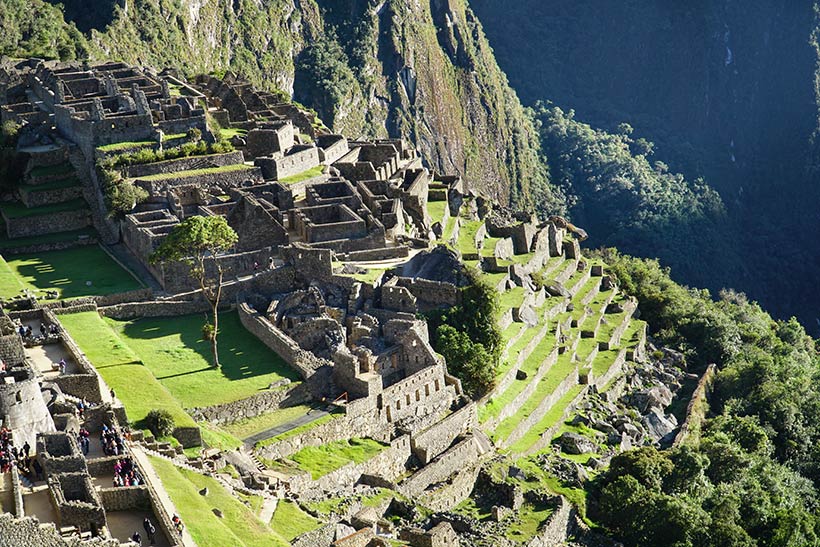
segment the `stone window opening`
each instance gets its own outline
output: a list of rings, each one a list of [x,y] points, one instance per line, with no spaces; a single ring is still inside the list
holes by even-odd
[[[420,401],[420,390],[416,390],[415,393],[415,399],[417,402]]]
[[[406,397],[406,404],[409,406],[411,403],[411,398],[409,394],[406,394],[405,399]]]
[[[424,389],[425,387],[425,396],[428,397],[430,396],[430,388],[429,384],[425,384]]]
[[[15,399],[16,403],[22,403],[22,397],[20,392],[18,391],[15,395]]]
[[[435,390],[436,392],[440,390],[440,383],[438,379],[437,378],[434,382],[435,386]]]

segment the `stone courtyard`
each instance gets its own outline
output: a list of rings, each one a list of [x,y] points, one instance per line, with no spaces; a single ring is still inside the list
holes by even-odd
[[[684,378],[676,371],[668,381],[631,381],[648,357],[645,323],[636,318],[637,301],[621,292],[602,260],[583,256],[578,236],[560,218],[544,221],[473,193],[469,180],[431,171],[413,147],[403,140],[354,140],[329,132],[312,113],[252,86],[237,75],[184,77],[177,73],[110,63],[99,65],[60,64],[33,59],[0,70],[0,117],[18,126],[19,151],[28,164],[14,200],[0,203],[7,239],[34,238],[2,252],[6,261],[93,245],[117,264],[108,277],[138,283],[68,298],[49,293],[49,283],[1,295],[0,355],[6,367],[0,386],[0,419],[15,449],[27,442],[32,454],[3,474],[0,545],[126,545],[146,514],[157,527],[157,545],[219,545],[222,540],[248,545],[444,547],[458,545],[561,545],[588,532],[576,509],[558,493],[531,486],[541,474],[567,465],[580,474],[603,466],[613,454],[634,445],[670,442],[678,424],[665,410]],[[183,326],[210,309],[185,263],[151,263],[150,256],[183,220],[193,217],[223,217],[239,236],[235,246],[214,258],[225,273],[221,315],[243,333],[219,338],[237,364],[211,370],[198,355],[204,343],[200,332]],[[477,279],[497,292],[496,320],[502,339],[501,367],[490,391],[474,400],[431,343],[428,314],[461,306],[465,288]],[[145,429],[144,416],[151,407],[169,410],[175,421],[172,435],[157,438]],[[618,401],[640,389],[654,396],[642,415],[627,417]],[[139,484],[112,487],[113,464],[127,457]],[[594,409],[610,414],[578,433],[577,423]],[[98,441],[103,427],[116,432],[116,455]],[[136,196],[125,209],[113,209],[119,191]],[[78,443],[85,430],[92,433],[87,455]],[[200,401],[192,392],[205,385],[214,392]],[[174,370],[163,359],[194,363]],[[177,514],[185,524],[181,534],[172,519]]]

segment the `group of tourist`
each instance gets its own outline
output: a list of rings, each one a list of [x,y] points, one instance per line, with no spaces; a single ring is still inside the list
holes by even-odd
[[[121,459],[117,459],[114,465],[114,472],[113,485],[117,487],[138,486],[144,484],[144,480],[140,475],[130,458],[123,458]]]
[[[44,476],[43,469],[37,458],[31,455],[31,448],[28,442],[25,442],[21,448],[17,448],[13,443],[9,428],[3,427],[0,431],[0,472],[6,473],[11,471],[12,466],[16,466],[19,472],[23,475],[29,478],[33,482],[37,480],[44,480]]]
[[[43,337],[58,335],[60,331],[58,326],[55,324],[48,325],[41,321],[39,328],[40,336]],[[34,337],[34,333],[32,327],[29,325],[20,324],[17,330],[19,335],[24,339],[30,339]]]
[[[130,434],[121,432],[118,428],[114,427],[109,428],[107,425],[103,425],[100,438],[102,449],[105,455],[112,456],[119,456],[125,454],[125,441],[129,440]]]

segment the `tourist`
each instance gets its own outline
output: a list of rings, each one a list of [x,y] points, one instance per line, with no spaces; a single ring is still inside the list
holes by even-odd
[[[21,324],[18,330],[18,333],[21,337],[25,338],[26,336],[26,331],[25,327]]]
[[[78,414],[80,419],[84,419],[85,405],[85,401],[86,400],[82,399],[76,403]]]
[[[150,520],[148,516],[145,516],[143,522],[143,526],[148,536],[148,540],[152,546],[155,542],[155,534],[156,530],[153,524]]]
[[[138,531],[135,531],[131,538],[131,540],[139,545],[143,545],[141,543],[141,536]]]
[[[47,328],[44,322],[41,322],[39,327],[40,333],[43,337],[44,336],[47,334]]]
[[[175,528],[179,534],[182,537],[184,525],[179,517],[175,514],[174,514],[172,518],[172,521]]]
[[[25,337],[30,338],[32,337],[33,333],[31,326],[27,326],[25,329]]]
[[[112,387],[110,390],[110,396],[112,400],[116,399],[116,395],[114,390]]]
[[[268,262],[268,269],[272,270],[273,268],[274,270],[274,261],[273,257],[269,257]]]
[[[59,334],[59,330],[56,324],[51,324],[49,327],[49,334],[55,335]]]
[[[63,375],[66,373],[66,362],[64,358],[59,361],[58,366],[60,374]]]
[[[259,267],[259,263],[256,261],[254,261],[253,265],[253,269],[255,272],[258,271]]]
[[[30,446],[28,442],[26,441],[22,447],[23,453],[26,459],[28,459],[31,447]]]

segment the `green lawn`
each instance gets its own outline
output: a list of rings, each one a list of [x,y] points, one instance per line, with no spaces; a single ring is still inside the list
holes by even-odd
[[[117,397],[124,403],[129,420],[138,428],[142,427],[142,421],[151,409],[165,409],[171,413],[177,426],[190,427],[196,426],[195,422],[182,408],[178,402],[157,380],[148,368],[139,362],[139,358],[95,311],[68,315],[61,315],[59,319],[61,323],[99,372],[107,384],[116,391]]]
[[[221,137],[225,140],[229,140],[235,136],[243,136],[247,135],[247,130],[239,128],[223,128],[221,131]]]
[[[312,178],[317,177],[323,174],[324,167],[323,165],[319,165],[301,173],[280,179],[279,178],[279,182],[285,184],[292,184],[306,180]]]
[[[537,442],[540,436],[546,431],[558,423],[567,407],[578,394],[583,390],[584,386],[580,385],[576,385],[567,392],[545,415],[541,420],[514,444],[510,448],[511,452],[519,453],[524,452]]]
[[[374,440],[353,438],[353,439],[333,442],[320,446],[306,447],[290,457],[302,469],[309,472],[314,480],[330,473],[352,462],[357,464],[368,460],[380,453],[387,446]]]
[[[302,534],[316,529],[322,526],[323,522],[302,511],[298,505],[290,501],[282,500],[278,504],[270,523],[272,529],[287,540],[290,541]]]
[[[251,509],[247,507],[223,488],[219,482],[212,478],[178,468],[170,462],[160,458],[150,457],[151,463],[178,511],[189,532],[199,547],[286,547],[290,542],[260,521]],[[215,507],[222,511],[224,518],[219,518],[212,512]],[[204,488],[208,488],[208,493],[205,497],[198,493]]]
[[[9,257],[0,270],[0,298],[7,298],[18,293],[19,289],[13,290],[18,284],[33,291],[50,290],[57,290],[61,298],[70,298],[118,293],[140,288],[141,284],[97,245],[72,248],[72,249]]]
[[[106,320],[160,382],[179,402],[184,408],[208,406],[225,403],[248,397],[266,389],[270,383],[286,378],[298,381],[298,376],[282,359],[242,326],[236,313],[220,314],[220,369],[212,368],[210,345],[202,336],[203,314],[162,318],[146,318],[128,322]]]
[[[455,227],[458,218],[452,216],[448,218],[443,231],[442,237],[442,241],[449,242],[452,237]]]
[[[158,181],[181,178],[199,177],[214,174],[255,169],[253,167],[243,164],[233,164],[224,166],[199,169],[156,174],[137,178],[143,181]]]
[[[87,209],[87,203],[82,197],[76,199],[56,204],[28,208],[23,204],[18,202],[10,203],[4,203],[0,206],[0,210],[7,219],[17,219],[35,216],[45,216],[63,212]]]

